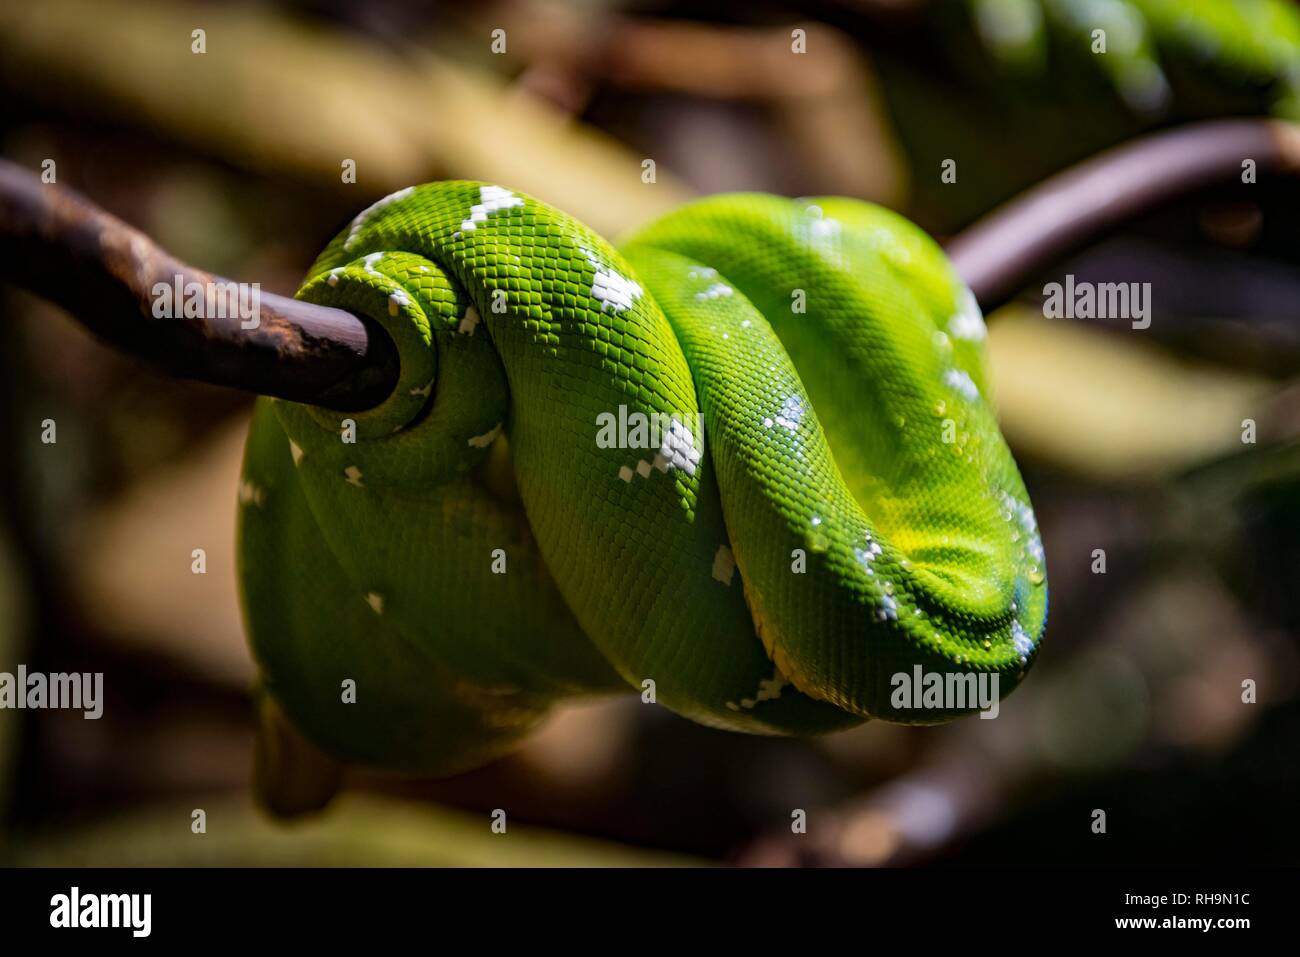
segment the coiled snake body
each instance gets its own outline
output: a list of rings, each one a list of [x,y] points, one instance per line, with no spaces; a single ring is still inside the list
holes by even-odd
[[[323,251],[299,296],[373,317],[391,334],[400,355],[400,383],[383,405],[355,416],[261,399],[249,437],[241,489],[241,582],[249,631],[266,690],[312,741],[352,761],[446,773],[480,764],[509,748],[559,698],[627,687],[693,720],[739,731],[802,734],[838,729],[871,717],[919,724],[945,720],[968,708],[901,708],[891,695],[897,673],[997,673],[1004,694],[1025,674],[1044,628],[1047,600],[1042,549],[1025,489],[988,403],[980,310],[935,243],[896,214],[847,198],[795,201],[752,193],[714,197],[680,208],[615,249],[578,222],[532,198],[478,182],[443,182],[404,190],[368,208]]]

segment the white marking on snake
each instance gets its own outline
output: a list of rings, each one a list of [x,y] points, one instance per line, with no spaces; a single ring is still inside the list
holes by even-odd
[[[299,465],[304,453],[301,447],[300,447],[291,439],[288,440],[292,460],[295,466]]]
[[[723,283],[715,283],[694,296],[698,300],[710,300],[722,297],[728,297],[732,295],[734,291],[731,287]]]
[[[854,548],[854,556],[860,561],[869,574],[874,574],[870,566],[877,556],[881,554],[882,550],[881,546],[877,543],[872,541],[863,548]]]
[[[654,464],[662,472],[666,472],[669,468],[682,470],[693,476],[701,457],[700,451],[695,448],[694,438],[689,428],[674,418],[665,433]]]
[[[825,217],[820,207],[810,206],[805,209],[808,219],[796,222],[793,227],[794,236],[797,241],[827,255],[837,265],[842,264],[841,239],[841,223],[833,218]]]
[[[801,398],[797,396],[790,396],[784,402],[782,408],[775,418],[775,423],[790,431],[794,431],[798,428],[805,411]],[[764,419],[765,426],[769,420]]]
[[[1025,656],[1031,653],[1034,647],[1033,642],[1025,632],[1018,621],[1013,621],[1011,631],[1013,644],[1020,655]]]
[[[1045,558],[1041,537],[1032,508],[1029,504],[1020,501],[1009,492],[1000,491],[999,496],[1008,519],[1014,519],[1026,537],[1025,551],[1032,560],[1041,564]]]
[[[244,505],[256,505],[260,506],[265,500],[265,491],[249,480],[242,480],[239,485],[238,496],[240,503]]]
[[[714,557],[712,568],[712,578],[729,587],[732,582],[736,566],[732,552],[727,545],[720,545]]]
[[[881,605],[876,610],[875,616],[877,621],[898,620],[897,607],[895,599],[889,595],[883,595],[881,599]]]
[[[516,196],[510,191],[496,185],[485,185],[480,187],[480,203],[472,205],[469,218],[461,222],[461,230],[466,231],[475,231],[478,223],[485,222],[490,214],[500,211],[524,206],[524,199]]]
[[[384,604],[384,600],[383,596],[375,592],[369,592],[364,597],[366,601],[376,614],[383,614]]]
[[[481,319],[474,306],[470,305],[467,309],[458,326],[458,333],[469,335],[473,335],[475,330]]]
[[[413,387],[409,390],[409,394],[427,398],[431,393],[434,383],[437,379],[432,379],[422,387]]]
[[[337,287],[339,280],[339,274],[345,267],[337,267],[330,270],[327,276],[327,284],[332,287]]]
[[[771,679],[761,679],[753,698],[742,698],[738,706],[733,702],[726,702],[727,707],[732,710],[751,709],[763,701],[774,700],[779,698],[783,689],[789,685],[789,681],[780,670],[779,666],[774,666],[774,671]]]
[[[397,191],[380,199],[359,213],[352,221],[349,235],[344,243],[344,248],[349,249],[358,237],[368,219],[375,213],[391,204],[409,196],[416,188],[412,186]]]
[[[618,473],[618,477],[630,483],[636,475],[644,479],[650,476],[654,468],[658,468],[662,472],[666,472],[669,467],[667,460],[657,453],[654,464],[645,459],[639,460],[634,467],[620,466]]]
[[[810,227],[810,236],[815,241],[823,242],[838,236],[840,229],[840,223],[836,220],[828,218],[814,220]]]
[[[468,441],[468,446],[476,448],[485,448],[491,445],[499,435],[502,429],[502,423],[498,423],[488,432],[482,435],[471,437]]]
[[[972,292],[967,288],[963,288],[958,304],[958,310],[949,320],[947,324],[948,331],[953,337],[969,341],[979,341],[986,339],[987,329],[979,305]]]
[[[590,250],[584,248],[581,250],[595,270],[592,283],[591,296],[602,303],[601,308],[602,312],[611,310],[618,314],[633,306],[643,293],[642,286],[624,277],[609,267],[604,266]]]
[[[391,293],[388,299],[388,311],[390,316],[396,316],[400,308],[405,307],[409,301],[406,295],[402,291]]]
[[[363,267],[365,271],[374,275],[382,275],[373,268],[375,263],[382,259],[384,251],[369,254],[363,257]]]
[[[364,487],[362,480],[362,472],[355,466],[348,466],[344,471],[345,478],[348,483],[360,488]]]
[[[964,370],[950,369],[944,375],[943,380],[945,384],[957,391],[971,401],[977,400],[980,396],[978,388],[970,377]]]

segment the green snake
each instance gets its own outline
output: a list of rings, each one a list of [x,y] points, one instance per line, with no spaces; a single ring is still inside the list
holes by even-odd
[[[1043,549],[1024,484],[994,418],[984,357],[985,327],[976,302],[932,239],[896,213],[848,198],[793,200],[760,194],[721,195],[691,203],[634,234],[618,250],[561,211],[502,187],[457,180],[404,189],[366,209],[328,245],[311,269],[298,297],[372,318],[394,339],[400,359],[399,383],[382,405],[354,415],[262,398],[253,418],[240,485],[240,580],[246,620],[264,691],[314,744],[347,761],[441,774],[475,767],[509,750],[558,700],[626,689],[697,722],[734,731],[798,735],[834,731],[873,717],[910,724],[938,723],[974,707],[902,707],[892,694],[898,673],[995,674],[1005,695],[1035,659],[1048,605]]]

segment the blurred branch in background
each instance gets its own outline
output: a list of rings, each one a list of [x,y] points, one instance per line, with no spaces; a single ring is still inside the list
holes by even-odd
[[[189,801],[149,807],[88,827],[74,827],[51,834],[25,838],[16,848],[13,863],[22,866],[82,866],[106,864],[125,867],[228,866],[286,866],[614,867],[699,866],[706,863],[686,856],[652,852],[531,828],[506,818],[506,833],[492,833],[488,817],[378,797],[347,796],[338,800],[325,815],[288,826],[268,819],[246,798],[222,794],[194,794]],[[190,825],[193,810],[204,810],[207,833],[193,834]]]
[[[170,287],[173,275],[209,284],[214,278],[177,262],[142,235],[63,187],[45,185],[13,164],[0,163],[0,256],[6,276],[71,308],[81,321],[125,350],[161,363],[173,373],[258,392],[349,410],[370,407],[386,394],[396,376],[391,342],[348,313],[266,295],[261,326],[247,332],[233,313],[225,322],[153,317],[148,302],[156,279]],[[1162,368],[1160,356],[1131,347],[1113,347],[1072,327],[1023,325],[1011,342],[1024,345],[1021,354],[995,347],[995,361],[1013,367],[1002,395],[1003,413],[1012,436],[1081,474],[1121,476],[1181,466],[1221,452],[1237,439],[1238,424],[1265,395],[1265,385],[1237,375],[1204,373],[1199,380]],[[1265,176],[1300,171],[1300,128],[1273,120],[1208,122],[1145,137],[1065,171],[971,226],[949,244],[953,262],[984,307],[1002,301],[1051,264],[1153,206],[1193,193],[1208,183],[1239,176],[1246,156]],[[1066,387],[1077,368],[1085,377],[1073,391]],[[1123,395],[1123,408],[1111,407],[1109,397]],[[1099,361],[1078,363],[1081,354]]]
[[[1249,120],[1212,121],[1149,135],[1104,152],[1046,180],[968,227],[948,244],[947,253],[986,311],[1007,301],[1048,264],[1059,262],[1149,211],[1176,200],[1186,200],[1205,187],[1233,181],[1255,183],[1258,177],[1293,177],[1300,173],[1300,126],[1285,121]]]
[[[0,82],[35,99],[80,111],[102,110],[119,119],[160,131],[240,167],[285,174],[342,190],[342,160],[356,161],[359,209],[365,199],[436,178],[466,178],[503,182],[564,209],[605,235],[616,235],[682,202],[690,193],[663,169],[652,186],[641,182],[641,159],[601,132],[576,124],[536,98],[513,95],[500,80],[425,52],[415,61],[352,35],[307,25],[264,7],[142,3],[135,0],[50,0],[40,4],[0,5]],[[207,53],[191,53],[191,31],[206,30]]]
[[[642,110],[630,124],[608,116],[621,135],[705,191],[759,188],[783,192],[853,195],[897,208],[906,204],[907,164],[896,145],[874,73],[856,44],[840,31],[821,23],[794,19],[786,26],[752,27],[631,16],[610,10],[595,11],[554,0],[525,0],[475,11],[468,33],[486,36],[493,27],[504,27],[511,38],[510,59],[523,65],[518,85],[576,114],[588,108],[597,89],[609,96],[654,97],[655,110]],[[764,123],[753,129],[742,120],[746,109],[761,109]],[[793,31],[800,30],[807,54],[792,54]],[[685,137],[670,124],[685,124]]]

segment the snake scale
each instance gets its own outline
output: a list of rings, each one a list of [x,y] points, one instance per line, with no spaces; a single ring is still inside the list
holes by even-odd
[[[901,672],[998,674],[1003,695],[1021,679],[1037,651],[1048,609],[1044,557],[1028,495],[990,407],[980,309],[935,242],[899,215],[859,201],[736,194],[706,198],[676,210],[614,247],[563,212],[499,186],[457,180],[404,189],[364,210],[317,258],[298,297],[370,317],[393,337],[401,361],[398,385],[381,406],[353,415],[261,398],[248,438],[240,490],[240,577],[245,616],[264,691],[318,747],[351,762],[443,774],[475,767],[507,751],[560,699],[627,689],[705,725],[752,733],[816,734],[875,718],[914,724],[942,722],[967,709],[898,707],[890,677]]]

